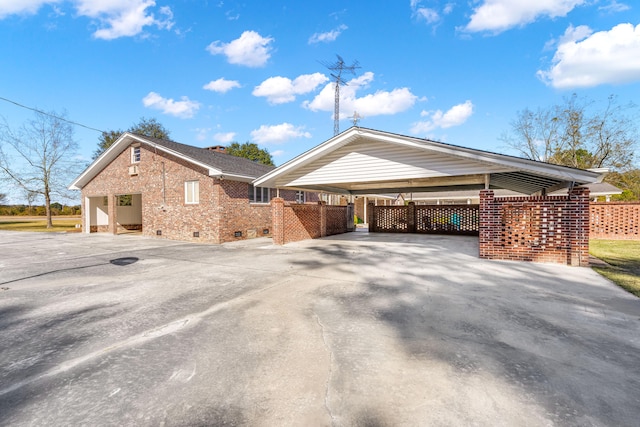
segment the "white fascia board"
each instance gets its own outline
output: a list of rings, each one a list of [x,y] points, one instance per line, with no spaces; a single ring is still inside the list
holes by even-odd
[[[308,163],[313,161],[317,158],[329,153],[341,147],[351,141],[357,134],[360,130],[357,128],[351,128],[351,129],[328,140],[287,162],[268,173],[252,181],[254,186],[275,187],[274,180],[279,176],[303,166]]]

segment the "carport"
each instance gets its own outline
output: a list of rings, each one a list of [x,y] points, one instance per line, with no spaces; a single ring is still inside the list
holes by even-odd
[[[473,190],[480,191],[479,222],[480,256],[485,258],[559,262],[574,265],[585,265],[588,261],[588,190],[579,186],[603,180],[603,171],[591,171],[571,168],[371,129],[354,127],[320,144],[254,181],[255,186],[357,196],[364,196],[373,194]],[[399,216],[400,222],[406,224],[405,230],[392,227],[380,227],[375,208],[369,209],[368,217],[373,232],[392,231],[418,232],[424,222],[415,213],[415,206],[410,202]],[[288,242],[287,231],[292,228],[282,211],[283,199],[273,199],[274,241],[281,244]],[[526,195],[522,197],[497,198],[492,191],[496,189],[507,189]],[[567,196],[546,196],[552,192],[564,188],[569,189]],[[321,208],[317,214],[321,231],[324,220]],[[309,223],[310,212],[306,212],[299,223]],[[348,223],[346,229],[352,229]]]

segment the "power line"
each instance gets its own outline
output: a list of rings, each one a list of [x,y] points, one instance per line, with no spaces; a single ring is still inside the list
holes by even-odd
[[[26,106],[17,102],[0,96],[0,100],[6,101],[22,108],[24,108],[47,116],[52,117],[65,122],[78,126],[101,133],[105,133],[102,130],[95,128],[76,122],[63,118],[32,107]]]

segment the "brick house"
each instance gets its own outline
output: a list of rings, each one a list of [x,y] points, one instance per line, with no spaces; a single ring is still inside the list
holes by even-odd
[[[107,232],[116,234],[130,230],[138,230],[144,235],[179,240],[213,243],[220,243],[261,236],[269,236],[272,230],[270,200],[277,195],[292,203],[316,202],[317,194],[291,190],[278,190],[252,186],[251,181],[275,168],[246,159],[225,154],[219,147],[208,149],[128,133],[124,133],[118,140],[75,179],[69,188],[82,191],[83,232]]]

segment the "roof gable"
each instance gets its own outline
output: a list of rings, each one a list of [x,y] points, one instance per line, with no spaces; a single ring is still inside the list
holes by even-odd
[[[233,180],[249,182],[262,175],[274,169],[272,166],[263,165],[247,159],[171,141],[153,138],[125,132],[101,155],[70,184],[69,189],[81,189],[97,175],[118,156],[132,144],[139,143],[151,148],[179,158],[191,164],[208,170],[209,176],[223,177]]]
[[[272,187],[282,187],[343,192],[353,194],[369,194],[373,191],[429,191],[465,186],[469,189],[482,188],[488,183],[490,188],[503,188],[529,194],[546,189],[554,189],[573,184],[583,184],[598,181],[600,174],[588,171],[534,161],[510,156],[364,128],[353,127],[313,148],[254,181],[254,185]]]

